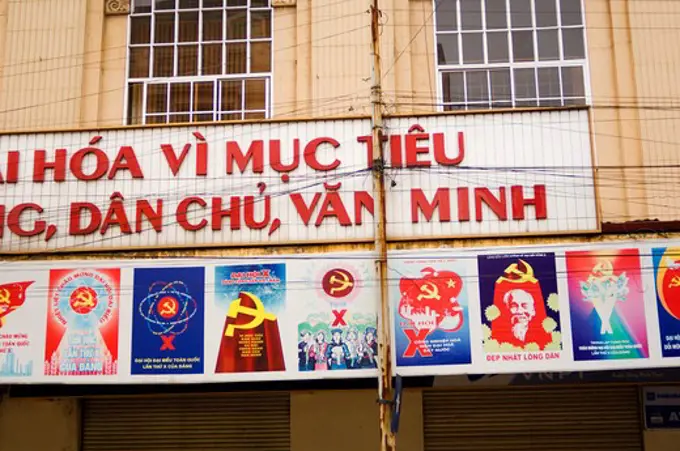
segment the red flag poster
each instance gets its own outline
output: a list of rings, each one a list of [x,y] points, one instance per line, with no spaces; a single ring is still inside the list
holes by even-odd
[[[57,269],[50,271],[45,355],[44,372],[48,376],[65,375],[117,375],[120,273],[120,269]]]
[[[470,332],[468,308],[468,295],[465,263],[451,259],[424,260],[394,259],[390,265],[390,278],[398,281],[397,289],[391,290],[395,329],[396,358],[398,366],[407,367],[470,364],[472,358],[470,340]]]
[[[33,281],[28,282],[19,282],[0,285],[0,330],[5,322],[5,317],[19,308],[23,305],[26,299],[26,292],[28,287],[33,284]]]
[[[23,307],[27,298],[27,292],[35,281],[20,281],[0,285],[0,376],[31,376],[33,372],[33,359],[30,353],[30,348],[32,337],[28,326],[32,318],[32,311]]]
[[[216,268],[216,304],[226,309],[215,369],[215,373],[227,373],[285,371],[285,363],[278,317],[285,305],[286,287],[285,264],[265,264],[257,265],[221,266]]]

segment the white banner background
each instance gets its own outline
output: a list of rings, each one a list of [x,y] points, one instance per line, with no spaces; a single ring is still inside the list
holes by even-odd
[[[297,325],[309,315],[309,310],[325,303],[321,301],[319,274],[328,266],[353,268],[352,271],[371,275],[369,280],[363,280],[358,285],[360,291],[353,301],[364,312],[377,312],[377,285],[372,272],[371,254],[347,253],[327,255],[296,255],[272,259],[242,257],[230,259],[124,260],[120,261],[102,260],[25,262],[0,263],[0,284],[34,280],[24,305],[6,316],[0,334],[29,333],[30,346],[21,351],[33,360],[33,375],[26,377],[0,377],[0,383],[67,383],[76,384],[99,383],[115,384],[138,383],[180,383],[372,377],[378,373],[370,369],[299,372],[297,365]],[[405,376],[540,372],[563,372],[668,367],[680,365],[680,358],[662,358],[651,248],[680,246],[680,242],[660,241],[655,242],[620,242],[605,244],[573,244],[562,246],[533,246],[486,249],[427,249],[393,252],[390,259],[414,259],[435,261],[443,258],[461,260],[467,267],[467,283],[471,352],[471,364],[457,365],[396,367],[396,372]],[[482,348],[481,317],[477,256],[490,254],[526,253],[533,252],[556,252],[559,300],[563,349],[558,359],[546,361],[488,361]],[[642,287],[629,287],[643,292],[645,324],[649,346],[649,357],[623,360],[574,361],[564,250],[610,250],[636,248],[640,250]],[[47,313],[48,271],[55,268],[108,268],[121,268],[121,279],[118,374],[114,376],[43,376],[42,365],[45,349],[45,328]],[[206,267],[204,373],[192,375],[130,375],[133,268],[165,268],[202,266]],[[260,372],[225,374],[214,374],[214,364],[225,313],[215,306],[214,267],[224,265],[263,264],[268,262],[285,263],[288,282],[285,311],[279,319],[286,366],[286,372]],[[397,280],[390,276],[390,297],[395,307],[399,297]],[[393,346],[393,362],[396,362],[396,351]],[[0,354],[0,369],[3,360]]]

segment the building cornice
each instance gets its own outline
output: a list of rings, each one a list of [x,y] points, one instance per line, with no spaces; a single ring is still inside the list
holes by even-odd
[[[130,0],[104,0],[105,6],[105,13],[107,16],[124,15],[129,14],[130,10]]]

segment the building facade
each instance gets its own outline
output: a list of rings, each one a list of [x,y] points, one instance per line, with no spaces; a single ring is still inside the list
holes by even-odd
[[[223,352],[255,360],[261,357],[200,335],[200,372],[146,367],[160,350],[135,346],[147,330],[168,350],[174,350],[168,312],[142,313],[147,297],[137,298],[139,281],[200,268],[202,296],[184,323],[200,311],[206,335],[211,328],[228,335],[228,304],[222,311],[208,305],[245,273],[286,264],[288,303],[297,298],[303,307],[280,310],[278,327],[295,342],[318,330],[312,310],[330,298],[326,334],[345,324],[338,315],[347,305],[364,340],[377,323],[361,319],[377,313],[372,271],[373,205],[369,161],[372,63],[369,3],[351,0],[0,0],[0,137],[2,289],[12,290],[25,280],[17,306],[9,290],[0,321],[0,380],[5,390],[0,402],[0,442],[6,450],[251,449],[377,449],[378,421],[373,367],[359,367],[347,383],[328,373],[292,371],[293,351],[279,350],[284,373],[271,356],[263,369],[239,368]],[[391,257],[395,371],[406,380],[397,448],[420,451],[452,449],[530,449],[557,441],[569,449],[672,450],[679,431],[656,428],[645,414],[648,389],[677,382],[672,339],[680,294],[661,288],[673,268],[659,263],[675,256],[680,202],[673,194],[679,168],[675,92],[680,59],[676,46],[680,5],[660,0],[393,0],[380,3],[383,102],[386,121],[388,243]],[[571,283],[581,261],[603,255],[615,273],[633,248],[638,264],[628,268],[627,305],[638,302],[613,328],[642,315],[642,330],[616,342],[579,336]],[[103,367],[82,367],[88,356],[70,359],[59,343],[69,320],[98,310],[70,301],[66,314],[57,297],[72,281],[60,267],[115,275],[118,308],[101,312],[98,321],[116,321],[99,331],[108,353]],[[401,302],[408,297],[408,273],[418,260],[441,266],[449,259],[459,261],[468,298],[456,291],[463,313],[443,312],[454,323],[429,344],[416,336],[433,317]],[[525,349],[491,316],[500,278],[513,279],[512,259],[527,265],[515,270],[542,281],[545,307],[514,307],[557,323]],[[364,291],[341,302],[329,286],[335,261],[343,262]],[[437,348],[439,339],[448,341],[436,365],[410,363]],[[507,355],[532,355],[547,361],[505,365]],[[467,330],[467,358],[455,350],[453,335]],[[596,347],[621,345],[617,357],[594,357]],[[541,277],[551,260],[553,292]],[[561,304],[553,310],[548,294],[555,293]],[[513,256],[494,264],[493,253]],[[608,324],[598,311],[602,337]],[[242,268],[219,275],[226,264]],[[590,275],[605,277],[606,264]]]

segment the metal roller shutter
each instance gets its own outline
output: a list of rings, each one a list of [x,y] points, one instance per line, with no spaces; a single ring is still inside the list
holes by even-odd
[[[512,451],[539,450],[562,451],[600,451],[604,450],[639,451],[643,449],[638,389],[634,387],[609,388],[588,387],[584,388],[541,388],[474,391],[429,391],[423,393],[423,411],[425,451]]]
[[[290,409],[289,394],[254,394],[157,397],[90,399],[83,401],[82,443],[81,451],[169,451],[173,450],[192,451],[214,450],[231,451],[290,451]]]

